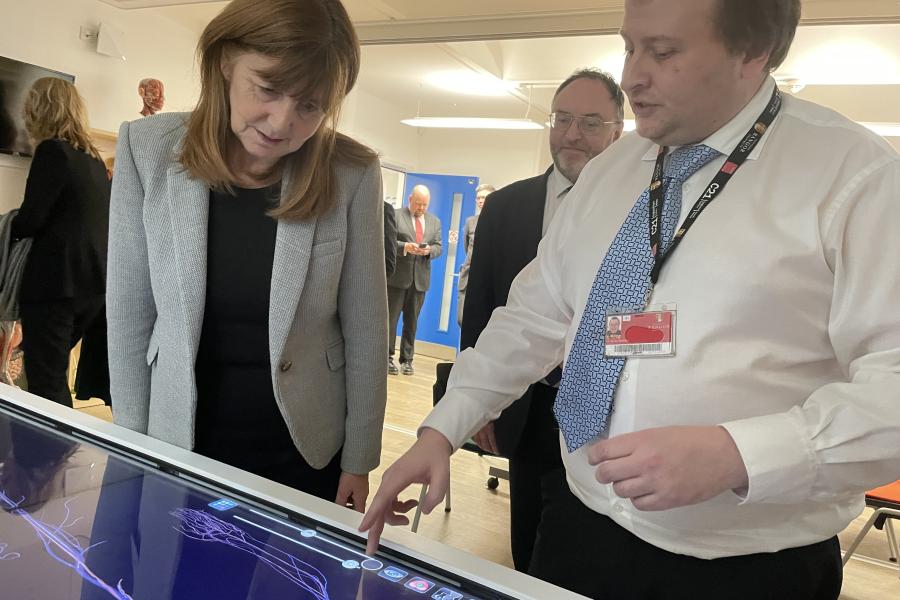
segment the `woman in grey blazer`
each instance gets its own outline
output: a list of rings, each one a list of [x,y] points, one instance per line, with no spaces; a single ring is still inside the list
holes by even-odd
[[[200,41],[202,88],[198,106],[192,114],[161,114],[121,126],[111,204],[107,299],[111,387],[116,423],[362,511],[368,494],[368,473],[378,465],[386,395],[387,314],[379,163],[371,151],[332,129],[341,102],[357,80],[360,47],[346,12],[338,0],[234,0],[208,25]]]

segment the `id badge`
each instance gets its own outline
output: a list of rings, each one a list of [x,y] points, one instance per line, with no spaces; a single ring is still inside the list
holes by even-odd
[[[605,356],[634,358],[639,357],[670,357],[675,355],[676,305],[669,304],[639,312],[608,312],[605,321]]]

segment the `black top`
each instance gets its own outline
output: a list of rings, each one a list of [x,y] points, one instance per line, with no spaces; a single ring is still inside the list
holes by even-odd
[[[20,302],[37,302],[105,294],[105,285],[110,185],[105,166],[102,162],[61,139],[42,141],[35,150],[28,176],[23,204],[11,225],[11,237],[18,239],[32,237],[33,241],[22,276]]]
[[[265,213],[277,203],[278,185],[266,188],[250,189],[235,188],[235,195],[212,191],[209,204],[206,303],[196,366],[198,401],[197,409],[195,451],[244,469],[257,472],[275,464],[296,461],[298,455],[274,396],[270,365],[268,324],[270,287],[276,240],[277,221]]]

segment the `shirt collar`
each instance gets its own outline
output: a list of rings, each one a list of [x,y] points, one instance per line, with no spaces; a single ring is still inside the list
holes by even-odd
[[[774,79],[769,75],[751,100],[734,118],[707,138],[701,143],[715,149],[725,156],[729,156],[735,149],[766,107],[771,97],[776,84]],[[757,160],[769,137],[764,135],[749,156],[747,160]],[[659,147],[654,144],[643,157],[643,161],[655,161],[658,155]],[[676,148],[672,147],[669,153]]]
[[[555,166],[549,176],[547,184],[548,190],[552,195],[551,198],[559,198],[562,194],[570,189],[573,185]]]

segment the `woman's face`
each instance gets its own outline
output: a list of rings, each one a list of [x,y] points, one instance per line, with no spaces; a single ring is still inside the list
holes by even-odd
[[[276,60],[257,53],[249,52],[232,56],[223,66],[223,72],[227,81],[231,112],[230,119],[231,129],[245,152],[256,162],[272,165],[285,156],[296,151],[318,130],[324,118],[324,112],[316,98],[296,98],[287,91],[273,89],[260,74],[278,65]]]

